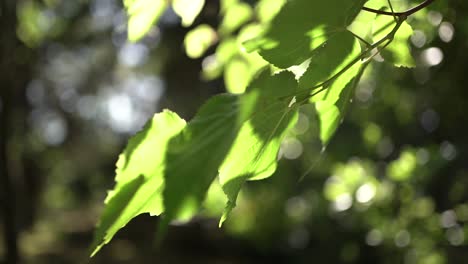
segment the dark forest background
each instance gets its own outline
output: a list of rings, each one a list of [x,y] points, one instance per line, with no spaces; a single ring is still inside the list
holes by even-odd
[[[429,264],[468,263],[468,70],[468,2],[459,0],[439,1],[410,21],[415,31],[410,42],[417,64],[415,69],[398,68],[377,59],[358,87],[348,115],[327,148],[323,150],[317,137],[318,123],[312,108],[303,108],[294,136],[285,141],[279,167],[273,178],[247,184],[231,217],[221,229],[217,228],[219,211],[225,206],[214,198],[197,218],[186,224],[172,224],[160,249],[155,249],[154,242],[158,218],[142,215],[133,220],[94,259],[88,260],[88,247],[108,189],[113,186],[114,165],[127,140],[156,112],[168,107],[188,121],[206,98],[225,91],[224,79],[205,80],[201,73],[206,57],[194,60],[186,57],[182,40],[189,29],[181,27],[179,18],[169,9],[145,38],[136,44],[127,42],[126,17],[120,0],[64,1],[60,0],[24,1],[5,0],[0,2],[0,183],[1,221],[0,262],[13,261],[17,244],[18,263],[180,263],[424,263]],[[219,1],[208,1],[195,24],[206,23],[215,27],[220,23]],[[253,6],[256,1],[246,1]]]

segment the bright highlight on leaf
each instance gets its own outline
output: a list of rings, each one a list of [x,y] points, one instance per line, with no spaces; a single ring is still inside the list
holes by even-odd
[[[201,11],[205,3],[205,0],[173,0],[172,2],[172,6],[176,14],[180,16],[182,21],[182,25],[186,27],[191,26],[194,21]]]
[[[143,37],[157,21],[166,9],[168,5],[168,1],[164,0],[124,0],[124,5],[126,9],[128,16],[128,39],[131,41],[137,41]]]

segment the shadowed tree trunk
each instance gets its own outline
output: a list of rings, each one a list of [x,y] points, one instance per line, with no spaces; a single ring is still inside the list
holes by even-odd
[[[16,35],[17,20],[16,15],[17,0],[2,0],[0,4],[0,53],[0,93],[1,97],[0,104],[0,193],[1,213],[3,225],[3,238],[6,249],[5,263],[19,263],[19,257],[17,239],[18,231],[24,221],[18,219],[26,212],[20,212],[19,208],[27,208],[18,204],[30,204],[29,192],[25,191],[18,192],[18,189],[29,189],[24,187],[29,183],[23,182],[22,172],[23,166],[22,157],[24,142],[20,142],[22,147],[12,144],[13,138],[19,138],[24,139],[27,105],[25,99],[25,87],[30,79],[32,66],[31,60],[33,53],[19,41]]]
[[[15,1],[6,0],[1,2],[0,14],[1,28],[2,32],[1,37],[1,70],[2,74],[1,81],[1,102],[0,107],[1,113],[0,126],[0,153],[1,193],[3,223],[4,243],[6,250],[6,256],[5,261],[8,263],[15,263],[18,261],[17,238],[17,230],[15,218],[15,196],[12,178],[9,172],[8,161],[8,144],[10,120],[12,107],[12,94],[14,82],[13,78],[14,74],[14,66],[15,32]]]

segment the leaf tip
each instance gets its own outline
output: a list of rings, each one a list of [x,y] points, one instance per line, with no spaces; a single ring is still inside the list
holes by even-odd
[[[232,210],[236,205],[236,203],[231,201],[228,201],[226,205],[226,207],[221,217],[219,222],[218,226],[220,229],[229,216]]]

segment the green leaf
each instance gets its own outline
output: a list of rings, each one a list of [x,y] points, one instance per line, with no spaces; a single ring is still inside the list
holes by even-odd
[[[312,97],[311,101],[317,103],[315,104],[320,123],[320,138],[323,145],[326,145],[335,131],[342,117],[345,106],[348,103],[350,95],[346,93],[343,97],[348,97],[343,104],[337,104],[341,94],[346,86],[346,90],[353,90],[360,77],[355,78],[356,83],[350,86],[346,85],[357,75],[362,64],[359,59],[361,53],[360,44],[349,31],[345,31],[336,35],[323,47],[318,51],[316,56],[312,58],[309,67],[300,79],[299,83],[300,87],[311,87],[322,84],[325,80],[331,80],[322,87],[317,88],[311,92],[313,93],[320,89],[324,90]]]
[[[216,50],[216,56],[217,60],[221,63],[227,63],[230,59],[236,55],[238,51],[236,39],[232,38],[226,38],[219,44]]]
[[[167,152],[164,176],[165,186],[163,193],[164,206],[165,210],[163,219],[160,223],[160,231],[165,229],[172,219],[185,220],[193,216],[199,209],[212,182],[218,174],[218,169],[228,153],[241,125],[243,119],[241,114],[239,101],[237,96],[227,94],[223,94],[211,98],[201,107],[199,111],[182,132],[170,141]]]
[[[402,24],[396,33],[393,40],[381,53],[385,60],[393,64],[398,67],[415,67],[415,62],[410,50],[409,39],[413,33],[413,30],[409,24],[405,20]],[[379,30],[382,28],[387,28],[385,27],[393,22],[393,18],[388,16],[378,16],[374,22],[374,38],[377,39],[384,37],[392,27],[387,27],[389,30]]]
[[[237,42],[234,43],[233,49],[235,56],[231,56],[228,61],[224,60],[226,64],[225,67],[224,77],[226,88],[228,92],[238,94],[242,93],[246,90],[247,86],[256,74],[263,68],[269,64],[256,53],[247,53],[241,49],[241,43],[246,39],[251,38],[251,36],[257,36],[261,32],[262,28],[259,24],[248,24],[242,28],[237,36]],[[216,54],[221,56],[217,50]]]
[[[253,11],[249,4],[242,2],[232,4],[227,8],[222,21],[219,28],[219,32],[223,35],[227,35],[232,33],[245,23],[250,20],[253,15]]]
[[[203,77],[206,79],[211,80],[219,77],[223,72],[226,63],[228,63],[231,59],[233,57],[238,53],[237,43],[235,38],[226,38],[221,41],[217,47],[214,55],[207,58],[202,65],[203,67]]]
[[[165,177],[166,186],[163,193],[165,214],[160,226],[163,230],[172,219],[184,220],[193,216],[199,209],[211,184],[219,172],[220,181],[229,200],[228,208],[233,207],[240,183],[248,179],[258,179],[270,176],[276,168],[276,159],[281,139],[294,121],[297,113],[297,107],[288,100],[282,99],[295,91],[297,84],[292,73],[284,72],[271,77],[269,71],[264,71],[249,87],[247,93],[240,96],[228,95],[221,95],[209,100],[201,109],[194,119],[190,122],[180,135],[172,139],[168,149]]]
[[[124,5],[126,9],[128,16],[128,39],[131,41],[137,41],[143,37],[149,30],[153,24],[157,22],[157,21],[168,6],[168,1],[164,0],[124,0]]]
[[[237,57],[231,60],[226,64],[224,74],[224,79],[226,88],[228,92],[235,94],[240,94],[244,92],[250,80],[250,76],[249,65],[247,61],[241,57],[237,56]]]
[[[238,193],[242,185],[246,180],[261,179],[268,177],[276,170],[278,153],[281,142],[286,133],[292,126],[295,122],[297,117],[297,105],[288,100],[282,99],[294,93],[296,89],[297,84],[293,74],[286,71],[270,76],[268,71],[264,71],[259,77],[252,82],[247,91],[241,98],[241,104],[247,106],[253,104],[254,108],[247,111],[253,113],[249,119],[244,123],[226,159],[219,170],[219,178],[225,192],[229,200],[228,204],[221,220],[220,225],[225,220],[230,211],[235,205]]]
[[[367,7],[374,9],[383,10],[391,13],[391,9],[389,5],[389,1],[391,3],[394,12],[400,12],[408,9],[409,7],[409,2],[411,1],[403,0],[368,0],[365,5]]]
[[[270,28],[263,37],[252,40],[245,44],[246,50],[253,50],[258,49],[263,58],[276,66],[280,68],[287,68],[294,65],[298,65],[311,57],[315,49],[323,45],[334,32],[340,31],[344,31],[358,13],[362,6],[365,0],[354,1],[342,0],[315,1],[305,0],[293,0],[287,2],[276,17],[273,20]]]
[[[210,26],[203,23],[187,33],[184,40],[184,44],[187,55],[191,58],[198,58],[202,56],[206,51],[209,47],[215,43],[217,39],[217,35],[215,30]]]
[[[276,16],[281,9],[281,8],[286,2],[286,0],[260,0],[257,4],[255,10],[256,8],[256,12],[259,19],[261,23],[269,22]]]
[[[133,218],[142,213],[149,213],[152,215],[159,215],[163,210],[161,193],[163,185],[163,179],[162,175],[165,168],[166,159],[165,154],[168,147],[169,140],[180,132],[185,126],[185,121],[181,119],[174,113],[166,110],[163,112],[155,115],[146,125],[141,132],[138,133],[130,139],[125,149],[118,159],[116,173],[116,184],[113,190],[109,192],[105,202],[106,205],[97,228],[91,248],[93,250],[91,255],[95,255],[103,245],[110,241],[117,231],[124,226]],[[151,162],[147,162],[149,157],[151,157]]]
[[[388,61],[392,62],[395,66],[400,67],[415,67],[415,62],[410,50],[409,39],[413,33],[413,29],[407,22],[403,22],[403,23],[400,27],[396,33],[392,42],[383,52],[383,57]],[[392,53],[386,53],[385,51],[389,51]]]
[[[174,12],[180,16],[182,21],[181,22],[183,26],[187,27],[191,25],[194,21],[201,11],[205,3],[205,0],[173,0],[172,2],[172,6],[174,10]]]
[[[360,68],[356,76],[349,80],[345,73],[336,80],[330,87],[330,91],[329,96],[315,103],[315,107],[319,118],[320,126],[320,139],[323,145],[326,145],[336,131],[348,108],[348,106],[351,102],[357,85],[364,71],[367,64],[363,64]],[[336,96],[340,97],[336,101]]]
[[[334,33],[326,44],[316,50],[313,57],[311,59],[307,69],[299,80],[299,86],[302,88],[314,87],[324,82],[346,68],[351,63],[359,57],[361,53],[360,44],[350,32],[345,30]],[[315,97],[321,97],[319,95]]]
[[[241,1],[239,0],[220,0],[220,12],[223,16],[227,11],[228,9],[237,4]]]
[[[376,14],[368,11],[362,10],[357,16],[353,22],[348,26],[348,30],[358,36],[365,40],[369,43],[373,43],[372,33],[373,23],[376,17]],[[366,47],[367,46],[363,46],[363,51]]]
[[[319,118],[320,124],[320,138],[322,145],[326,145],[329,141],[336,130],[339,124],[340,118],[340,111],[337,106],[333,104],[329,104],[324,101],[316,102],[315,107]]]

